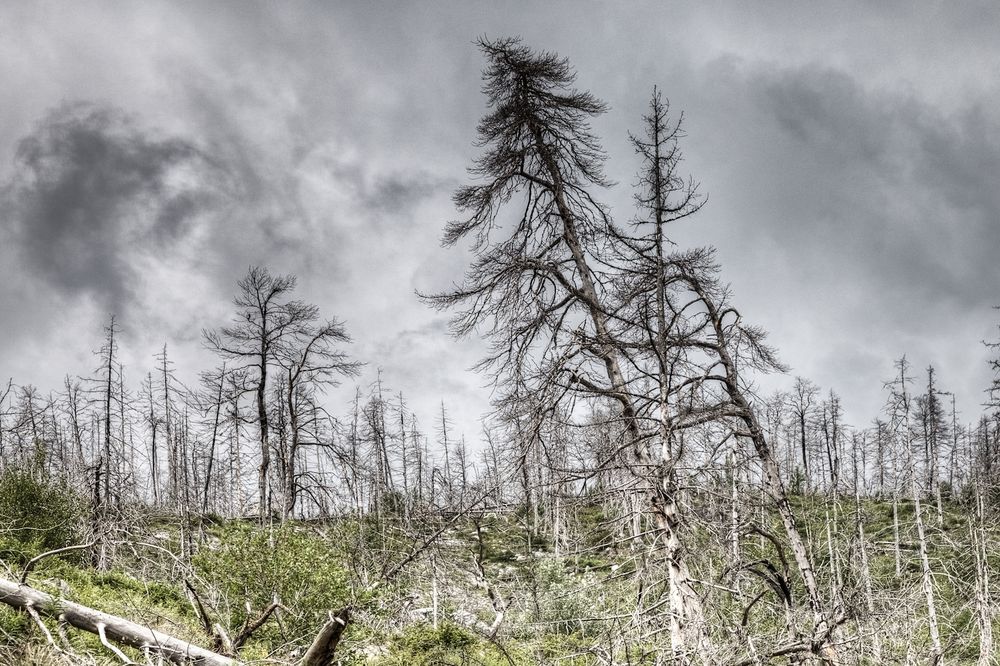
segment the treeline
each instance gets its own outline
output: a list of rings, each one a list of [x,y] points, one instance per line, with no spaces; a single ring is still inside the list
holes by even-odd
[[[461,508],[480,469],[496,463],[478,453],[475,461],[463,437],[455,432],[443,401],[429,433],[424,431],[402,392],[390,392],[380,376],[371,387],[358,387],[346,413],[336,414],[323,402],[323,389],[357,373],[360,366],[333,344],[350,342],[342,325],[332,320],[319,325],[317,308],[287,298],[295,284],[294,276],[273,276],[265,269],[254,267],[240,283],[238,326],[205,332],[206,343],[220,351],[221,365],[200,375],[200,384],[192,388],[179,381],[165,345],[138,386],[130,386],[119,358],[120,340],[119,322],[111,317],[98,356],[100,367],[91,378],[66,378],[62,390],[43,393],[34,386],[9,383],[0,394],[0,470],[16,469],[84,491],[96,507],[142,506],[167,512],[213,514],[225,517],[264,516],[310,518],[404,510],[412,504]]]
[[[622,437],[620,416],[607,401],[586,410],[527,413],[493,422],[473,450],[453,431],[444,403],[427,433],[400,392],[389,392],[381,380],[357,393],[346,413],[335,415],[322,402],[322,390],[339,379],[355,375],[360,365],[330,343],[350,342],[342,325],[333,321],[316,328],[317,311],[272,295],[262,331],[272,338],[263,366],[250,332],[224,328],[204,336],[225,358],[218,368],[201,373],[201,385],[192,389],[178,381],[166,347],[156,356],[156,371],[148,370],[139,387],[127,387],[124,367],[118,362],[119,328],[114,317],[106,328],[97,374],[85,379],[67,377],[61,391],[42,393],[36,386],[8,384],[0,396],[0,464],[84,490],[97,506],[145,505],[157,509],[237,517],[273,512],[284,519],[432,509],[459,510],[475,499],[499,511],[524,504],[533,516],[558,516],[558,498],[598,497],[623,484],[613,473],[630,468],[633,462],[614,449]],[[896,360],[897,376],[885,380],[886,407],[866,429],[846,424],[838,395],[798,376],[790,390],[776,392],[755,404],[778,458],[783,479],[792,494],[894,498],[908,496],[913,483],[941,515],[942,501],[994,490],[1000,478],[1000,411],[994,406],[970,424],[959,419],[954,392],[941,389],[933,366],[916,378],[906,357]],[[748,469],[731,434],[710,424],[678,435],[683,467],[724,476],[736,470],[754,479],[760,472]],[[295,279],[254,267],[240,284],[238,323],[252,321],[261,314],[246,306],[264,295],[251,285],[284,285],[280,293],[290,295]],[[247,348],[226,347],[222,336],[238,338]],[[293,309],[302,320],[289,326]],[[253,355],[253,363],[233,363]],[[634,500],[618,499],[637,510]]]

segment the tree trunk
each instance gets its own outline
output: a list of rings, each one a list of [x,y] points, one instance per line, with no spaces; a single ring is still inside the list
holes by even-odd
[[[349,609],[345,608],[335,614],[330,614],[327,622],[322,628],[300,662],[300,666],[332,666],[335,651],[350,620]]]
[[[300,442],[299,404],[296,400],[302,397],[296,394],[297,388],[290,374],[287,388],[286,405],[288,412],[291,441],[287,451],[283,470],[285,495],[283,499],[283,520],[292,518],[297,500],[298,493],[296,477],[297,472],[296,463]]]
[[[984,532],[970,521],[969,529],[972,540],[976,570],[975,575],[975,605],[977,621],[980,633],[980,653],[976,666],[989,666],[993,661],[993,634],[987,553]]]
[[[922,515],[920,495],[914,474],[912,484],[914,503],[915,519],[918,535],[922,574],[921,584],[927,605],[929,629],[932,646],[931,664],[935,666],[943,664],[943,652],[940,635],[933,591],[933,578],[928,555],[927,544]]]
[[[74,627],[98,635],[104,634],[108,639],[130,647],[154,652],[176,664],[196,664],[200,666],[235,666],[237,661],[120,617],[108,614],[76,603],[56,598],[28,586],[0,578],[0,602],[19,610],[26,611],[30,607],[41,616],[56,617]]]
[[[270,464],[269,426],[266,401],[267,363],[268,352],[265,344],[262,340],[260,355],[259,377],[256,389],[256,399],[258,418],[261,455],[258,478],[258,484],[260,515],[264,517],[270,513],[270,505],[268,493],[268,479]]]
[[[223,387],[226,371],[224,363],[219,374],[219,385],[215,405],[215,413],[211,437],[209,445],[208,457],[205,476],[202,511],[204,515],[208,513],[211,481],[221,418],[221,411],[223,395]]]

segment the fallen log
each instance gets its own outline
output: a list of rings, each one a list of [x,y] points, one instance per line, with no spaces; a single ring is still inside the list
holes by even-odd
[[[76,628],[101,636],[103,643],[105,638],[127,646],[156,653],[174,663],[202,666],[238,666],[235,660],[134,622],[75,603],[57,598],[26,585],[0,578],[0,602],[19,610],[27,612],[31,609],[43,616],[54,617]]]

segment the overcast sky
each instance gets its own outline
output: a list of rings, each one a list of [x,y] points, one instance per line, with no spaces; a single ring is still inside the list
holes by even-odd
[[[683,245],[714,244],[743,316],[764,326],[792,370],[842,394],[849,422],[863,427],[876,415],[894,359],[905,353],[918,370],[934,363],[943,389],[956,391],[966,419],[974,419],[989,375],[981,339],[995,337],[1000,296],[1000,6],[995,3],[852,3],[316,2],[65,2],[0,2],[0,372],[18,383],[56,390],[65,376],[90,374],[109,312],[122,323],[125,372],[138,383],[165,342],[185,379],[215,362],[201,347],[201,330],[227,323],[236,281],[252,263],[299,276],[299,295],[346,322],[356,359],[368,362],[363,385],[381,368],[386,386],[406,393],[428,431],[438,400],[450,406],[458,426],[473,440],[490,393],[470,370],[482,345],[448,338],[445,316],[421,305],[413,290],[434,291],[460,279],[467,257],[438,245],[443,224],[456,215],[449,198],[474,156],[475,124],[484,111],[476,37],[521,35],[529,46],[567,55],[579,73],[578,82],[612,107],[595,125],[610,156],[608,174],[622,185],[600,194],[626,222],[636,164],[627,143],[656,84],[686,118],[685,165],[709,196],[708,206],[675,238]],[[346,407],[349,390],[331,396]]]

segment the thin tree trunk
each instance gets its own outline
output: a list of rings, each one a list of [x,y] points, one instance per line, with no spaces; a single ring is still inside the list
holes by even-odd
[[[989,666],[994,663],[993,636],[989,574],[989,569],[984,531],[970,520],[969,527],[973,550],[976,569],[975,576],[975,605],[977,621],[980,635],[980,648],[977,666]]]
[[[113,370],[114,347],[115,319],[112,315],[108,332],[108,352],[106,372],[104,415],[104,449],[103,462],[106,467],[103,482],[103,501],[106,508],[110,501],[111,495],[111,483],[110,479],[111,459],[111,413]]]
[[[731,483],[730,492],[731,513],[730,520],[730,552],[732,560],[734,564],[740,561],[740,519],[738,485],[737,472],[736,467],[735,452],[731,452],[727,457],[730,479]]]
[[[266,342],[262,339],[261,343],[259,363],[258,367],[259,379],[256,389],[256,400],[259,429],[259,436],[261,455],[261,460],[258,472],[258,491],[260,514],[262,518],[270,513],[270,498],[268,492],[268,483],[270,464],[269,426],[266,401],[267,363],[267,351]]]
[[[208,513],[210,489],[217,441],[220,423],[223,390],[223,386],[225,379],[225,364],[223,364],[219,377],[219,386],[216,398],[215,408],[215,416],[213,422],[213,427],[209,447],[204,486],[202,512]]]
[[[922,574],[921,585],[927,605],[929,630],[932,645],[931,662],[934,666],[943,665],[944,660],[933,590],[933,576],[928,556],[927,543],[923,521],[919,489],[914,475],[912,483],[912,489],[914,500],[915,519],[918,535]]]

